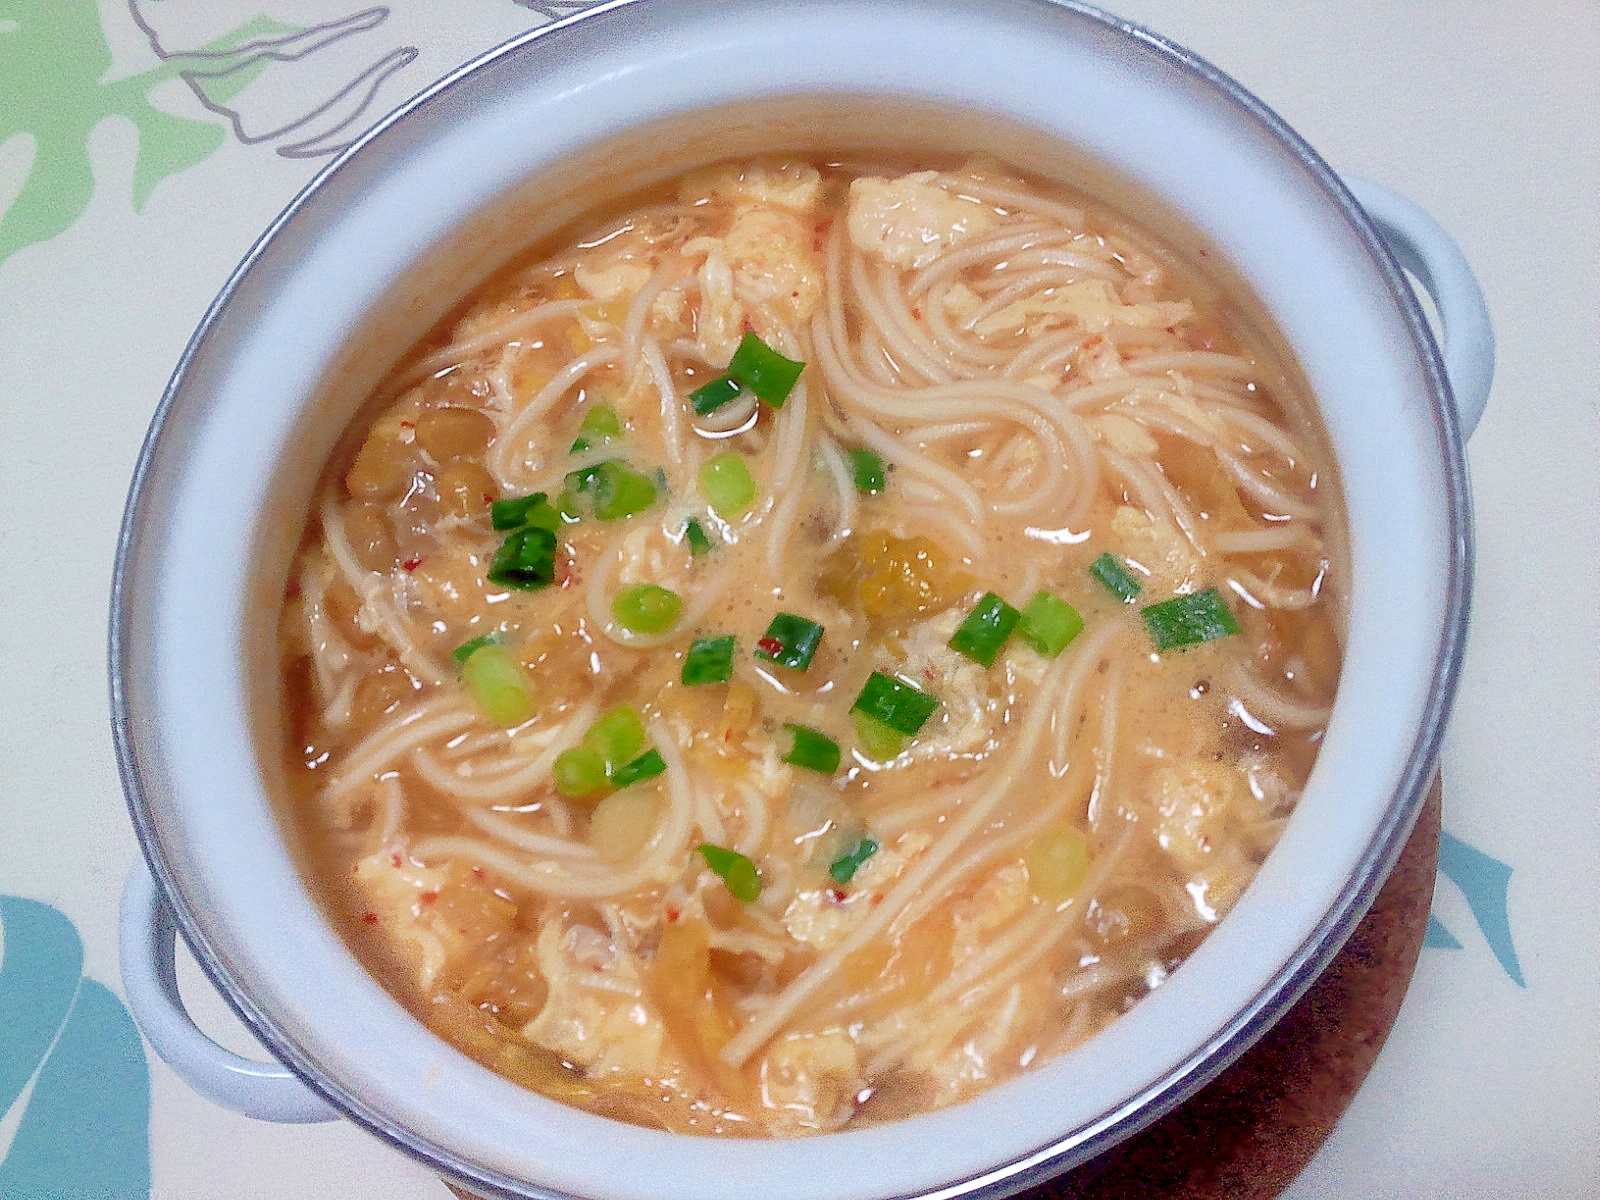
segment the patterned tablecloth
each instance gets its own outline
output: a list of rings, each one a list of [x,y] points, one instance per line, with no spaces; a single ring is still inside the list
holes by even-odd
[[[137,851],[118,787],[106,721],[104,628],[115,533],[135,454],[165,380],[205,307],[254,237],[327,159],[386,110],[483,48],[583,4],[402,0],[366,8],[342,0],[0,0],[0,868],[0,1198],[20,1200],[96,1195],[182,1200],[294,1200],[334,1196],[449,1200],[438,1179],[347,1123],[285,1128],[245,1120],[198,1099],[144,1048],[120,1001],[114,923],[120,886]],[[1600,9],[1590,0],[1351,0],[1127,0],[1121,10],[1211,58],[1273,105],[1341,170],[1390,185],[1428,207],[1459,240],[1483,283],[1499,334],[1499,368],[1489,412],[1470,446],[1479,535],[1478,591],[1460,701],[1444,748],[1444,831],[1427,945],[1397,1027],[1353,1106],[1290,1198],[1600,1197],[1600,473]],[[183,980],[202,1024],[241,1050],[250,1043],[190,965]]]

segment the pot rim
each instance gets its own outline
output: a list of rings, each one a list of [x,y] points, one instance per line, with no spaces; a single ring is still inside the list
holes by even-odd
[[[1365,246],[1407,331],[1428,385],[1427,401],[1447,492],[1443,498],[1449,532],[1447,592],[1429,691],[1400,777],[1356,869],[1300,947],[1226,1024],[1159,1078],[1096,1121],[989,1170],[918,1195],[937,1197],[1010,1194],[1084,1160],[1163,1115],[1212,1079],[1293,1004],[1341,948],[1397,859],[1426,793],[1459,677],[1467,630],[1474,554],[1464,442],[1444,367],[1425,314],[1382,237],[1336,173],[1269,107],[1208,61],[1146,28],[1075,0],[1009,0],[1013,6],[1057,10],[1138,43],[1224,99],[1238,115],[1292,154],[1334,204],[1349,230]],[[110,597],[109,662],[112,727],[118,770],[140,847],[201,970],[256,1037],[318,1094],[373,1134],[477,1189],[519,1198],[567,1195],[472,1164],[384,1115],[322,1073],[234,979],[208,942],[203,923],[184,898],[151,819],[149,793],[138,754],[127,683],[132,668],[129,576],[149,514],[145,507],[174,407],[186,387],[196,357],[247,277],[270,252],[283,230],[351,160],[413,113],[446,99],[463,80],[540,42],[558,42],[571,30],[643,4],[644,0],[611,1],[528,31],[472,59],[401,105],[323,167],[270,224],[235,268],[199,323],[165,388],[138,456],[119,533]]]

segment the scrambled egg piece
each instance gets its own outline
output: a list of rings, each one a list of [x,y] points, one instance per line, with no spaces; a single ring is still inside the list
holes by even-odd
[[[679,202],[691,205],[713,200],[741,202],[781,207],[808,214],[815,206],[820,196],[821,175],[813,165],[802,163],[746,163],[742,164],[723,164],[691,172],[680,185],[678,196]]]
[[[763,1102],[775,1115],[780,1126],[786,1126],[788,1132],[838,1128],[852,1114],[854,1097],[864,1086],[855,1044],[843,1030],[831,1030],[819,1033],[789,1032],[773,1043],[761,1062],[760,1085]]]
[[[1115,325],[1143,328],[1170,328],[1194,317],[1193,305],[1189,301],[1125,303],[1111,282],[1098,279],[1083,279],[1024,297],[977,322],[972,329],[981,337],[1003,332],[1024,332],[1034,336],[1050,328],[1073,325],[1088,332],[1102,332]]]
[[[841,899],[834,888],[803,888],[796,892],[783,913],[782,924],[794,940],[811,945],[824,952],[843,941],[871,908],[927,850],[933,840],[926,833],[914,832],[904,834],[891,844],[883,846],[862,864],[852,880],[850,894]]]
[[[991,227],[998,218],[977,201],[957,196],[935,183],[937,172],[924,171],[892,179],[862,177],[851,183],[846,219],[849,235],[854,246],[896,267],[922,268],[952,246]]]
[[[1125,557],[1150,572],[1146,588],[1153,593],[1173,593],[1189,589],[1196,580],[1201,564],[1199,555],[1179,530],[1164,521],[1154,519],[1141,510],[1128,506],[1120,506],[1112,518],[1111,529],[1115,541],[1124,548]]]
[[[745,330],[748,317],[754,310],[767,309],[787,324],[798,325],[807,321],[822,299],[823,267],[811,224],[792,211],[781,207],[744,206],[736,209],[728,232],[722,238],[700,237],[685,244],[685,254],[705,256],[697,274],[701,295],[697,332],[699,348],[709,363],[725,363],[731,356]]]
[[[595,1074],[640,1074],[656,1069],[662,1058],[664,1031],[645,1003],[635,961],[603,934],[591,927],[552,920],[541,931],[537,945],[538,962],[550,992],[538,1015],[522,1029],[522,1036]]]

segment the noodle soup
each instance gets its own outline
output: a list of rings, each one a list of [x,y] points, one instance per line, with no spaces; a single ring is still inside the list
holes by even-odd
[[[669,1130],[764,1137],[834,1130],[946,1106],[1073,1048],[1156,988],[1230,908],[1272,846],[1308,775],[1338,680],[1344,535],[1337,488],[1306,397],[1216,286],[1110,212],[995,164],[766,161],[702,169],[582,224],[490,282],[392,374],[328,469],[296,560],[279,625],[292,830],[307,874],[348,943],[420,1020],[477,1060],[529,1088],[603,1114]]]

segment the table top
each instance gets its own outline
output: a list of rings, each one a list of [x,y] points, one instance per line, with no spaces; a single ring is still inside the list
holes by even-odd
[[[400,0],[369,9],[322,0],[14,0],[0,11],[0,569],[5,596],[0,643],[0,1193],[26,1200],[51,1194],[34,1148],[96,1114],[97,1179],[118,1181],[110,1194],[169,1200],[295,1200],[339,1196],[450,1200],[438,1178],[348,1123],[281,1127],[236,1116],[198,1098],[135,1039],[122,1014],[115,933],[119,890],[137,851],[120,792],[106,720],[104,631],[116,530],[138,446],[166,379],[205,308],[250,243],[333,152],[382,113],[484,48],[583,4]],[[1390,186],[1426,207],[1458,240],[1485,290],[1498,338],[1498,369],[1488,412],[1469,446],[1478,535],[1477,592],[1460,694],[1443,749],[1443,836],[1427,944],[1391,1037],[1335,1133],[1286,1194],[1290,1200],[1354,1197],[1600,1197],[1600,615],[1600,9],[1589,0],[1351,2],[1333,7],[1310,0],[1124,0],[1119,11],[1206,56],[1268,102],[1339,170]],[[20,1014],[45,987],[64,988],[82,1051],[75,1103],[63,1032],[44,1071],[19,1056]],[[190,963],[179,974],[200,1024],[241,1050],[250,1043]],[[54,938],[52,954],[24,956],[23,928]]]

